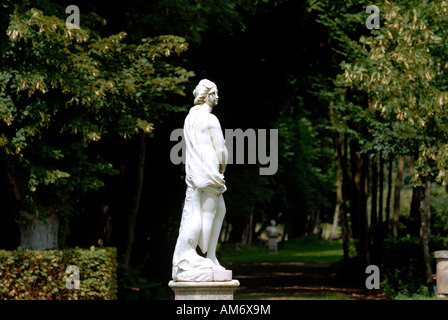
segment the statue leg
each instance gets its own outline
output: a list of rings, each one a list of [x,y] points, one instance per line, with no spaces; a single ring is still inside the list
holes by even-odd
[[[219,238],[221,231],[223,221],[225,216],[226,210],[225,204],[224,200],[223,195],[217,196],[217,205],[216,212],[214,220],[207,253],[207,258],[213,261],[216,265],[220,266],[220,265],[216,257],[216,249]]]
[[[173,263],[172,276],[175,281],[212,281],[213,277],[213,273],[212,271],[214,264],[209,260],[200,256],[196,252],[196,247],[198,244],[198,240],[201,229],[200,197],[196,190],[188,188],[178,237],[173,256]]]
[[[202,191],[200,197],[201,214],[201,218],[202,226],[199,238],[199,246],[202,252],[205,253],[209,251],[209,247],[211,235],[213,230],[213,224],[215,219],[217,207],[217,196],[213,194],[206,191]]]

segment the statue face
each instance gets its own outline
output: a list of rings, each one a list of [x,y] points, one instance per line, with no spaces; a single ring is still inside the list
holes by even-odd
[[[218,103],[218,99],[219,99],[218,95],[218,91],[216,87],[213,87],[208,93],[206,97],[205,101],[209,106],[213,107],[217,105]]]

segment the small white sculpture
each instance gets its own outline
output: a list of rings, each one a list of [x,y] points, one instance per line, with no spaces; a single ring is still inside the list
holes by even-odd
[[[278,234],[275,220],[271,220],[270,223],[271,225],[266,228],[266,230],[268,233],[268,253],[273,254],[277,254],[278,252],[278,241],[277,243]]]
[[[224,281],[231,280],[231,272],[220,265],[216,257],[216,248],[226,210],[222,194],[226,191],[224,176],[228,155],[219,121],[211,112],[218,102],[218,93],[217,86],[211,81],[205,79],[200,81],[193,92],[195,106],[191,108],[185,120],[184,127],[184,137],[186,145],[186,160],[185,167],[187,188],[179,233],[173,257],[172,278],[176,281]],[[197,254],[196,249],[198,245],[203,253],[207,253],[205,258]]]
[[[266,230],[268,233],[268,237],[275,237],[275,239],[278,235],[277,229],[276,226],[276,221],[272,219],[271,221],[270,219],[270,226],[267,227]]]

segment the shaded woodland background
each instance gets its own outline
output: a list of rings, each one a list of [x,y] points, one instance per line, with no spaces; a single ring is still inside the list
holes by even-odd
[[[368,75],[372,67],[367,62],[363,65],[365,43],[360,42],[361,37],[378,37],[387,32],[387,26],[373,32],[365,27],[367,1],[302,1],[288,0],[266,1],[225,0],[217,1],[164,0],[154,1],[132,0],[121,2],[79,0],[75,2],[24,1],[17,5],[24,10],[33,7],[66,21],[65,7],[73,3],[81,9],[81,27],[91,28],[103,38],[126,31],[125,43],[138,43],[141,39],[167,35],[183,37],[189,45],[186,51],[168,58],[170,63],[195,73],[181,85],[184,96],[166,97],[166,102],[177,107],[153,114],[154,129],[149,135],[142,131],[124,138],[117,134],[106,134],[93,145],[94,151],[117,170],[113,174],[100,176],[104,186],[74,195],[73,214],[62,216],[59,226],[59,247],[116,246],[123,263],[151,281],[164,281],[170,277],[172,252],[177,237],[185,191],[183,166],[170,163],[170,151],[176,142],[169,141],[172,130],[182,127],[186,112],[193,102],[192,91],[200,79],[207,78],[218,84],[220,100],[214,111],[224,129],[279,129],[279,170],[274,176],[258,176],[258,165],[229,165],[225,174],[228,188],[225,194],[227,213],[223,229],[222,242],[237,246],[258,245],[260,235],[273,218],[284,228],[281,240],[320,237],[321,223],[339,224],[338,235],[343,238],[345,260],[356,257],[362,265],[383,263],[384,239],[418,238],[438,236],[431,249],[442,246],[448,233],[448,206],[443,179],[436,181],[443,165],[421,164],[419,141],[422,132],[414,130],[406,136],[402,127],[397,127],[393,121],[400,118],[400,111],[390,111],[387,122],[374,102],[381,99],[370,92],[372,86],[341,85],[339,77],[349,70],[344,63],[363,67]],[[9,168],[10,156],[2,149],[0,159],[0,248],[15,250],[20,244],[20,205],[15,197]],[[2,54],[8,54],[6,31],[15,6],[8,1],[0,15]],[[417,7],[421,16],[431,11],[414,1],[404,1],[400,8],[405,13]],[[446,142],[446,120],[442,117],[433,134]],[[433,168],[419,181],[414,174],[423,168]],[[94,13],[106,20],[107,24],[93,23]],[[434,31],[443,30],[441,22],[433,21]],[[444,92],[444,81],[432,85]],[[2,71],[11,67],[6,58],[2,64]],[[8,130],[5,117],[0,132]],[[429,202],[430,189],[437,200]]]

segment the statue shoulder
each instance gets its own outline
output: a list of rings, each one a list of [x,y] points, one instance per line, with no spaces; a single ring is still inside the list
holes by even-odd
[[[214,114],[210,113],[207,116],[207,123],[212,127],[220,128],[220,123],[218,119]]]

